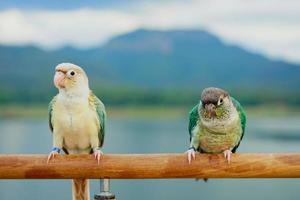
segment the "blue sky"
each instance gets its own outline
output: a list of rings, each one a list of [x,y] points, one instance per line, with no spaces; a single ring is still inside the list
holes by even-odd
[[[238,45],[250,50],[262,53],[272,58],[285,60],[300,63],[300,0],[253,0],[249,1],[241,0],[191,0],[181,1],[177,0],[153,1],[126,1],[106,0],[94,1],[88,0],[84,1],[74,0],[63,1],[59,0],[43,1],[31,0],[27,1],[13,0],[11,1],[0,1],[0,44],[11,45],[36,45],[46,49],[53,48],[58,48],[65,45],[70,45],[80,48],[88,48],[101,45],[116,35],[123,34],[141,28],[164,30],[179,29],[205,29],[217,35],[226,42]]]

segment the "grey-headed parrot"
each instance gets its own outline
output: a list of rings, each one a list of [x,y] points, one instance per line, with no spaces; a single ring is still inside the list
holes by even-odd
[[[228,91],[218,88],[210,87],[203,90],[200,102],[189,112],[189,124],[190,146],[187,152],[188,162],[191,163],[192,157],[194,160],[196,155],[195,152],[197,151],[201,153],[223,153],[229,164],[230,162],[231,154],[236,152],[244,135],[246,123],[246,115],[242,107],[238,101],[229,95]]]

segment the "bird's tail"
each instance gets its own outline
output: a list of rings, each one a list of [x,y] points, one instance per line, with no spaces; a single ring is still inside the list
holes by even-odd
[[[90,200],[89,185],[89,180],[87,179],[73,179],[72,182],[72,199],[75,200]]]
[[[203,181],[206,182],[208,181],[208,178],[203,178]],[[201,179],[197,178],[196,177],[195,181],[199,181]]]

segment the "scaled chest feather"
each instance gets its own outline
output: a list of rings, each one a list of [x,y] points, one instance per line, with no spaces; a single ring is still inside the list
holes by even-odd
[[[234,148],[238,143],[240,139],[242,134],[242,130],[240,121],[237,117],[237,119],[228,124],[221,129],[213,130],[204,126],[201,122],[198,122],[197,127],[198,125],[199,144],[200,148],[205,152],[210,153],[220,153],[226,150]]]

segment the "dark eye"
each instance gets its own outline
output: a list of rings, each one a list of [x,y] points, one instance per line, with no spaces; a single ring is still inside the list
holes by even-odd
[[[73,72],[72,70],[70,73],[71,76],[74,76],[75,74],[74,70]]]
[[[223,99],[221,98],[220,98],[217,104],[218,106],[222,104],[223,103]]]

